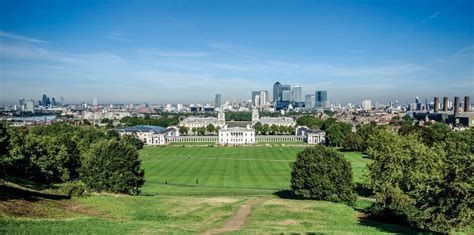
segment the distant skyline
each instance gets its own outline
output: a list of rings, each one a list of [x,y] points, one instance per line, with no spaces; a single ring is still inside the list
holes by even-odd
[[[328,90],[328,100],[338,103],[359,103],[366,98],[381,102],[398,99],[400,103],[413,102],[415,96],[431,100],[435,96],[474,96],[474,1],[249,1],[208,1],[77,1],[14,1],[2,0],[0,4],[0,104],[16,104],[20,98],[39,100],[44,93],[58,100],[62,95],[67,103],[91,102],[96,96],[100,103],[213,103],[217,93],[222,94],[222,101],[249,100],[253,90],[266,90],[272,93],[274,82],[302,86],[302,96],[321,90]]]

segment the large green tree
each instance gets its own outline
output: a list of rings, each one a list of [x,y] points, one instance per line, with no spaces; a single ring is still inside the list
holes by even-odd
[[[350,164],[341,154],[330,148],[319,145],[313,147],[309,147],[298,153],[296,161],[292,164],[291,183],[291,187],[295,193],[307,198],[337,202],[342,202],[348,204],[352,204],[356,201],[356,196],[354,192],[354,185],[352,179],[352,173]]]
[[[352,128],[351,124],[344,123],[338,122],[333,122],[326,130],[326,137],[328,146],[338,147],[343,146],[344,141],[345,137],[351,133],[352,129]]]
[[[92,147],[83,157],[83,161],[80,172],[81,172],[81,179],[88,187],[98,191],[102,191],[116,193],[138,194],[142,185],[144,184],[144,171],[140,167],[141,161],[139,158],[137,148],[125,141],[109,140],[102,140],[90,146]]]
[[[375,193],[376,203],[373,212],[378,217],[396,217],[420,228],[444,232],[472,225],[474,210],[473,187],[474,183],[473,178],[474,172],[472,145],[474,141],[472,131],[454,132],[449,134],[446,141],[429,145],[425,144],[423,138],[416,134],[406,134],[402,136],[391,130],[380,130],[370,138],[368,154],[374,159],[368,166],[368,184]]]

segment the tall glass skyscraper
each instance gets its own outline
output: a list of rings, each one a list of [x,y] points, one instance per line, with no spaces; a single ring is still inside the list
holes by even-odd
[[[282,87],[281,83],[277,82],[275,84],[274,82],[273,89],[273,100],[271,101],[276,102],[277,102],[281,100],[282,96]]]
[[[221,94],[216,94],[215,99],[215,108],[220,108],[221,106]]]
[[[327,91],[316,91],[315,94],[315,105],[317,109],[322,108],[324,108],[324,106],[327,100]]]

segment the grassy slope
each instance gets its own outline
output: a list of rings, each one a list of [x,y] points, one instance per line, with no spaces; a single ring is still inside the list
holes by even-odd
[[[223,197],[142,196],[118,196],[96,195],[68,200],[60,200],[41,195],[33,201],[27,198],[12,198],[0,202],[0,233],[38,233],[42,234],[75,233],[147,233],[174,232],[197,233],[219,225],[233,213],[237,207],[250,198],[241,196]],[[246,188],[264,188],[273,193],[276,188],[287,189],[290,169],[289,164],[301,148],[147,148],[141,152],[146,173],[147,181],[144,187],[144,192],[158,192],[172,188],[177,191],[206,190],[206,192],[224,190],[240,192]],[[248,219],[244,229],[238,233],[249,233],[275,231],[298,232],[318,231],[334,233],[352,231],[356,233],[377,233],[385,231],[407,232],[407,228],[361,220],[357,217],[362,215],[349,206],[326,202],[282,199],[275,196],[264,196],[268,199],[264,204],[257,206]],[[353,165],[355,181],[360,180],[360,174],[367,160],[356,153],[345,153]],[[172,182],[191,185],[195,183],[195,175],[199,176],[199,184],[207,187],[171,186],[164,186],[159,183],[161,177],[166,176]],[[28,212],[12,214],[11,207],[21,208],[17,212]]]

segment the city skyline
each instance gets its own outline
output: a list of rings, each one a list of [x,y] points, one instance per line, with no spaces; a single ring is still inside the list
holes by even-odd
[[[284,1],[269,5],[264,2],[232,2],[223,5],[216,1],[192,2],[144,2],[126,4],[122,2],[71,2],[65,3],[57,2],[46,5],[39,1],[2,1],[0,9],[0,39],[1,87],[0,104],[16,104],[20,98],[37,100],[44,94],[53,94],[57,98],[64,96],[68,103],[89,102],[95,98],[104,103],[213,103],[215,94],[222,94],[222,101],[249,100],[250,91],[267,90],[271,101],[274,82],[302,86],[301,99],[318,91],[328,91],[332,103],[358,103],[362,100],[411,102],[415,96],[426,98],[437,96],[474,96],[474,52],[472,12],[473,1],[439,2],[389,2],[341,3],[298,1],[294,4]]]

